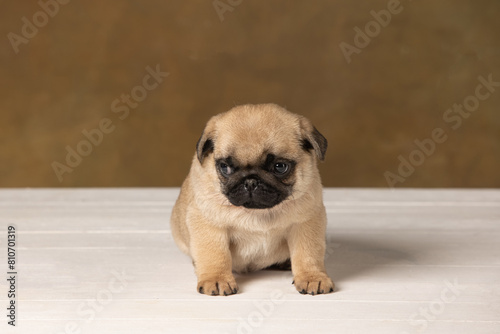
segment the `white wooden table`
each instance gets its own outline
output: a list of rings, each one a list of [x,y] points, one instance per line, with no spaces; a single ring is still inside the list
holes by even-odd
[[[205,296],[196,292],[196,280],[190,259],[177,249],[170,234],[169,215],[179,189],[0,189],[0,269],[7,278],[7,231],[10,224],[16,228],[16,328],[8,325],[9,286],[6,278],[0,282],[0,333],[135,333],[455,333],[500,333],[500,190],[403,190],[325,189],[325,202],[329,217],[327,263],[328,271],[336,283],[338,291],[333,294],[313,296],[298,294],[292,285],[291,272],[265,271],[236,277],[241,290],[237,295],[226,297]]]

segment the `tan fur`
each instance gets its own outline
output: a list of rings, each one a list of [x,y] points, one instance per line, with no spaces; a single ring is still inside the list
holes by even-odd
[[[333,292],[334,285],[326,273],[324,266],[326,215],[322,200],[322,187],[317,165],[319,150],[317,143],[313,143],[314,151],[308,152],[301,147],[301,139],[312,139],[313,127],[304,117],[293,114],[274,104],[238,106],[225,113],[214,116],[207,124],[200,142],[210,138],[214,144],[214,149],[202,162],[194,156],[189,174],[182,185],[181,192],[172,212],[171,223],[173,237],[181,250],[192,257],[198,279],[198,292],[215,295],[228,295],[236,292],[238,288],[232,273],[263,269],[271,265],[291,259],[295,285],[299,292],[313,294]],[[291,196],[279,204],[269,209],[250,209],[232,205],[221,191],[220,181],[215,166],[215,159],[229,155],[235,156],[241,163],[256,164],[269,152],[295,160],[297,164],[295,168],[293,192]]]

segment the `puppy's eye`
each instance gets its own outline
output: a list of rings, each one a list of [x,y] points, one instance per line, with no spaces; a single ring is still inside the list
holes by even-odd
[[[289,165],[285,163],[281,162],[279,162],[274,164],[274,172],[277,174],[283,175],[283,174],[287,173],[289,169]]]
[[[226,176],[231,175],[234,171],[234,169],[225,163],[221,162],[220,164],[219,162],[219,168],[222,174]]]

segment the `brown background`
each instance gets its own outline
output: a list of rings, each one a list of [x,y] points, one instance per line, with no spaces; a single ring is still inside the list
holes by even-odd
[[[369,11],[386,9],[389,1],[253,1],[245,0],[224,13],[222,22],[211,1],[72,1],[59,6],[59,10],[16,54],[8,38],[10,32],[22,35],[23,16],[33,23],[33,17],[41,8],[37,1],[2,1],[0,15],[0,186],[14,187],[105,186],[178,186],[187,173],[196,142],[208,118],[237,104],[275,102],[310,118],[330,142],[326,162],[320,165],[325,186],[368,187],[387,187],[384,171],[397,172],[399,155],[406,157],[415,149],[414,140],[428,138],[434,128],[442,127],[449,137],[400,187],[500,187],[500,87],[455,131],[442,120],[444,111],[474,93],[480,75],[500,82],[500,1],[470,1],[401,1],[402,10],[348,64],[339,47],[340,42],[353,43],[355,26],[363,29],[373,18]],[[74,149],[83,138],[82,130],[97,128],[102,118],[109,118],[115,127],[88,156],[59,182],[51,164],[55,161],[64,163],[67,144]],[[154,67],[171,74],[122,120],[110,108],[112,102],[142,82],[147,66]]]

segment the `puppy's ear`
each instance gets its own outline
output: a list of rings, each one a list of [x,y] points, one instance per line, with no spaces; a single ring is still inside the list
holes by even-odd
[[[198,141],[196,147],[197,157],[201,164],[203,163],[204,158],[210,154],[213,150],[214,147],[213,140],[203,133],[199,140]]]
[[[326,138],[305,118],[301,118],[300,122],[301,126],[302,134],[302,140],[301,144],[303,149],[307,151],[314,150],[318,158],[322,161],[324,161],[327,149],[328,143]]]
[[[196,148],[197,157],[200,163],[202,164],[204,160],[209,154],[213,152],[214,148],[214,137],[215,119],[216,118],[212,117],[207,124],[202,134],[197,143]]]

